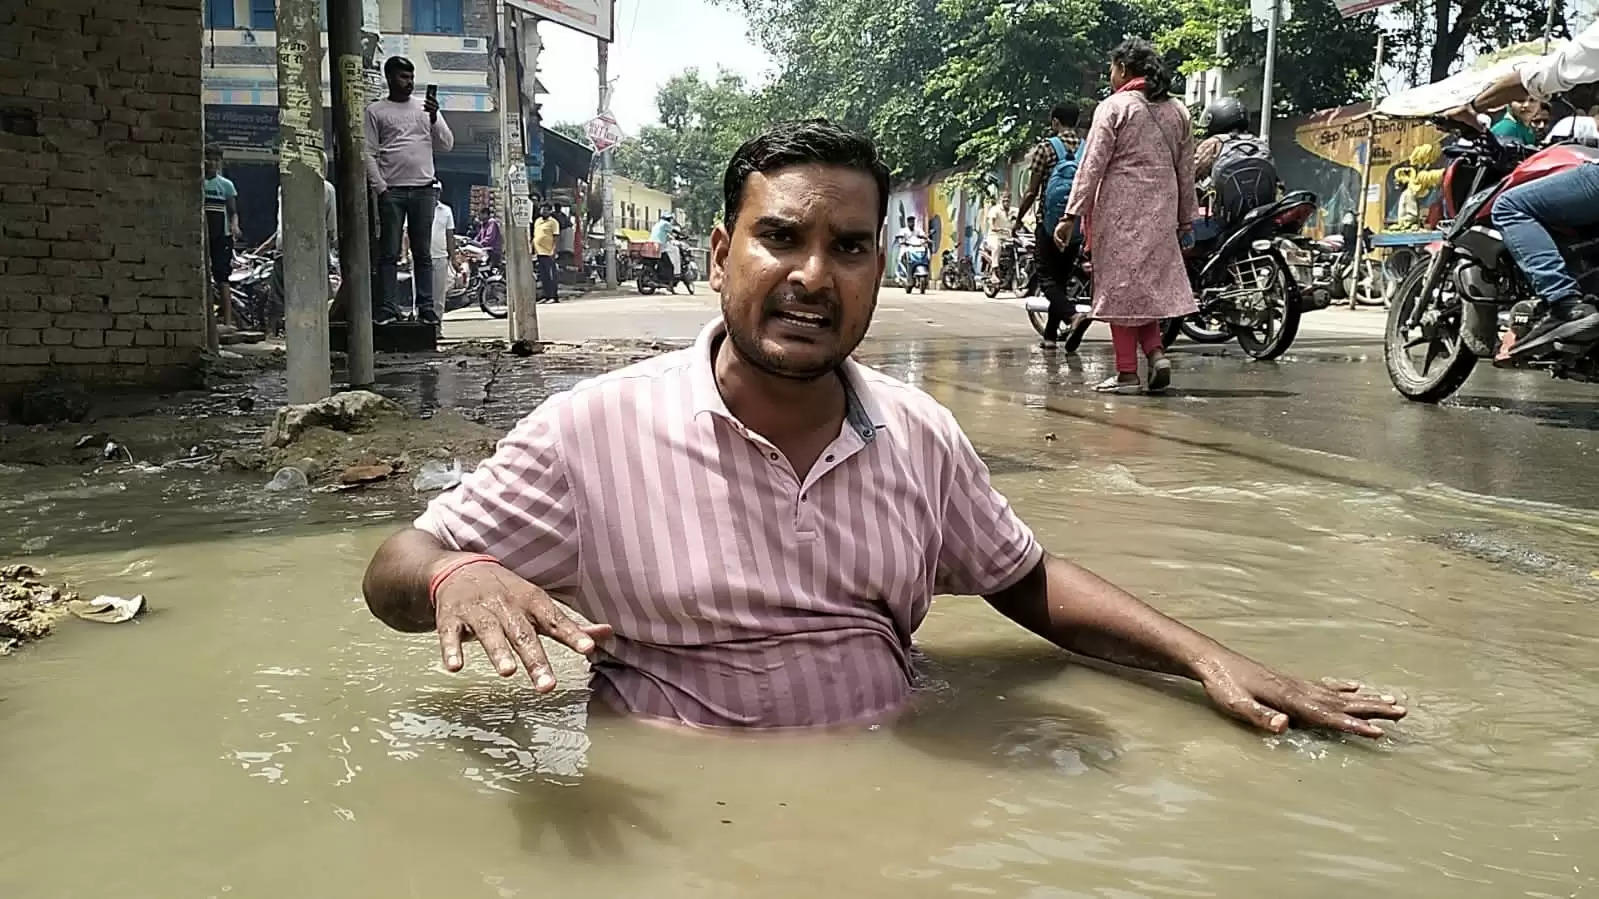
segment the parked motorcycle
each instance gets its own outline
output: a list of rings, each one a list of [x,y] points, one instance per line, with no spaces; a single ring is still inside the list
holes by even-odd
[[[1464,138],[1444,153],[1449,159],[1443,182],[1444,238],[1430,248],[1428,264],[1414,266],[1394,292],[1389,308],[1384,355],[1391,382],[1402,396],[1420,402],[1438,402],[1463,386],[1480,357],[1490,357],[1496,366],[1546,369],[1555,377],[1591,382],[1599,381],[1599,315],[1561,326],[1559,339],[1524,339],[1548,311],[1510,255],[1491,219],[1492,203],[1507,189],[1599,160],[1599,150],[1568,142],[1537,150],[1506,141],[1453,120],[1439,120],[1435,124]],[[1599,236],[1554,227],[1551,234],[1579,283],[1590,294],[1599,288]]]
[[[1195,316],[1167,321],[1162,333],[1168,345],[1181,333],[1203,342],[1222,342],[1230,335],[1250,357],[1263,361],[1277,358],[1290,347],[1296,335],[1307,303],[1286,256],[1296,248],[1295,239],[1316,209],[1316,195],[1305,191],[1296,191],[1246,214],[1237,226],[1220,237],[1209,252],[1195,252],[1188,256],[1189,277],[1199,309]]]
[[[1026,296],[1036,274],[1035,237],[1030,231],[1020,230],[1009,240],[1001,242],[999,256],[984,275],[983,290],[988,297],[995,298],[1003,290],[1011,290],[1019,297]]]
[[[953,249],[945,249],[942,255],[940,280],[942,289],[948,291],[961,291],[977,289],[975,274],[970,257],[958,257]]]
[[[235,326],[243,330],[275,335],[281,330],[283,319],[283,304],[273,284],[273,274],[277,256],[276,251],[258,254],[236,250],[233,255],[233,269],[229,278],[230,297]]]

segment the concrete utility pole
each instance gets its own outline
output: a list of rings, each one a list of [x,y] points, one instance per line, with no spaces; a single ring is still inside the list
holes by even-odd
[[[504,240],[509,330],[510,341],[525,339],[519,332],[519,322],[533,304],[530,294],[532,267],[529,247],[531,215],[521,129],[520,103],[511,42],[514,31],[514,12],[504,0],[495,0],[498,6],[497,35],[498,58],[495,63],[499,84],[498,108],[501,142],[496,176],[504,217]]]
[[[276,12],[278,66],[277,78],[280,125],[279,167],[281,190],[281,248],[284,274],[288,402],[308,404],[331,394],[328,315],[327,241],[324,216],[321,64],[322,56],[318,0],[278,0]]]
[[[529,133],[529,127],[539,127],[537,116],[532,114],[534,99],[531,95],[542,45],[537,33],[538,18],[524,15],[508,7],[509,22],[506,33],[515,35],[512,44],[513,55],[508,61],[508,71],[512,85],[510,114],[517,125],[515,132],[520,137],[512,148],[512,158],[519,177],[511,179],[511,188],[518,198],[512,211],[518,238],[515,249],[519,254],[519,266],[528,287],[535,283],[536,269],[530,244],[533,220],[532,175],[529,166],[529,147],[543,137]],[[521,303],[509,305],[512,338],[536,345],[540,339],[536,301],[530,289],[523,289]],[[523,29],[533,29],[532,40],[525,39]]]
[[[328,25],[330,66],[333,83],[333,124],[337,148],[338,176],[337,180],[339,253],[347,319],[346,342],[350,385],[367,386],[375,381],[370,233],[368,215],[368,187],[365,169],[363,116],[367,101],[361,46],[362,0],[331,0],[328,5]]]
[[[600,193],[602,202],[606,283],[608,289],[614,290],[618,287],[612,171],[614,148],[607,148],[601,155],[600,178]],[[611,86],[608,73],[609,51],[609,42],[597,39],[599,92],[598,115],[603,116],[609,112],[611,99]]]
[[[1260,130],[1261,139],[1269,141],[1272,117],[1274,80],[1278,33],[1281,19],[1281,0],[1272,0],[1268,22],[1267,39],[1263,69],[1262,104]]]
[[[1374,112],[1381,97],[1382,83],[1382,68],[1385,52],[1385,34],[1379,30],[1372,80],[1370,88],[1370,105],[1367,115],[1367,134],[1362,162],[1362,172],[1360,193],[1356,205],[1357,218],[1354,257],[1355,261],[1349,293],[1350,310],[1358,309],[1362,278],[1370,248],[1366,239],[1373,159],[1377,137],[1377,120]],[[1379,229],[1381,226],[1381,212],[1379,211]]]
[[[1542,53],[1549,54],[1553,29],[1555,24],[1557,5],[1560,0],[1549,0],[1542,40]]]

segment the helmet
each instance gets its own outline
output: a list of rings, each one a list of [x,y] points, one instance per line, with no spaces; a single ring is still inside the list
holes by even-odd
[[[1222,97],[1213,102],[1206,108],[1204,116],[1204,128],[1207,136],[1213,136],[1247,129],[1247,112],[1242,102],[1235,97]]]

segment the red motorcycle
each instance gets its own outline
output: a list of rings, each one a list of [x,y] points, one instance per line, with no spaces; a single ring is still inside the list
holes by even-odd
[[[1570,143],[1538,149],[1498,141],[1494,136],[1452,120],[1439,120],[1437,125],[1462,137],[1459,143],[1444,152],[1448,162],[1442,186],[1444,208],[1443,239],[1431,246],[1428,264],[1414,266],[1390,299],[1384,358],[1393,385],[1406,399],[1436,403],[1462,387],[1480,358],[1490,358],[1496,366],[1548,369],[1554,377],[1599,382],[1599,321],[1557,341],[1515,345],[1513,339],[1525,336],[1548,310],[1504,247],[1502,236],[1491,220],[1493,201],[1509,188],[1599,160],[1599,150]],[[1587,293],[1599,291],[1599,234],[1564,231],[1556,225],[1550,229],[1575,278]]]

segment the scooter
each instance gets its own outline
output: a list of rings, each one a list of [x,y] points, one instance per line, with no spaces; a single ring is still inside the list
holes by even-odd
[[[931,259],[929,247],[925,241],[918,240],[914,242],[907,242],[900,258],[900,278],[908,295],[919,288],[925,296],[930,286]]]

